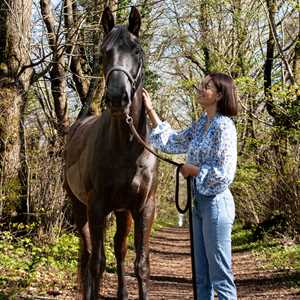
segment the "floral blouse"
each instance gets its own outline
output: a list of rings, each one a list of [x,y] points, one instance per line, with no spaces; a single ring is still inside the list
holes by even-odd
[[[152,131],[150,135],[150,142],[156,148],[164,152],[174,154],[178,154],[187,153],[186,162],[199,167],[199,172],[195,179],[195,187],[198,193],[209,196],[220,193],[227,189],[232,182],[235,174],[237,161],[237,136],[235,126],[232,120],[228,117],[218,114],[214,116],[207,131],[205,129],[205,125],[207,118],[206,113],[203,113],[200,118],[189,127],[180,131],[174,131],[167,122],[160,122]]]

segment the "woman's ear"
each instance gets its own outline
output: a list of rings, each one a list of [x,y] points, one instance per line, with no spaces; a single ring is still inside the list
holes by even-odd
[[[223,96],[222,93],[218,92],[217,95],[216,100],[219,101],[221,100]]]
[[[141,25],[141,17],[139,12],[137,8],[133,6],[130,13],[129,19],[129,23],[128,30],[137,37],[139,36],[139,32]]]
[[[103,27],[105,35],[109,33],[111,31],[115,24],[114,21],[114,17],[109,7],[107,5],[104,10],[101,19],[101,23]]]

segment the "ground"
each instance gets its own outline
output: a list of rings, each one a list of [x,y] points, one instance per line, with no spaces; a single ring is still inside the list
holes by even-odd
[[[151,272],[150,299],[157,300],[193,299],[191,275],[190,248],[188,230],[183,228],[164,228],[155,233],[151,240]],[[262,262],[258,261],[256,257],[249,251],[244,252],[235,252],[233,255],[233,267],[235,275],[238,292],[238,299],[248,300],[253,299],[271,299],[275,300],[284,299],[300,299],[300,289],[293,288],[290,283],[293,278],[300,275],[294,272],[284,271],[265,270],[261,268]],[[116,276],[113,274],[106,274],[103,287],[101,291],[103,299],[115,299],[116,283]],[[130,299],[138,299],[136,281],[133,275],[132,268],[129,267],[128,280]]]
[[[151,254],[150,258],[151,264],[150,300],[172,300],[193,299],[191,272],[189,233],[187,228],[163,228],[154,232],[151,241]],[[233,268],[238,291],[238,299],[249,300],[251,299],[260,300],[300,299],[300,288],[295,286],[296,277],[299,278],[300,274],[295,271],[263,269],[265,262],[260,261],[251,251],[241,251],[233,253]],[[8,297],[0,293],[0,300],[28,299],[43,300],[65,300],[76,299],[76,282],[74,274],[64,275],[64,278],[59,278],[59,274],[53,274],[48,272],[41,277],[40,281],[45,283],[43,288],[32,285],[20,294],[18,292],[12,297]],[[101,299],[116,299],[116,289],[117,281],[116,274],[105,272],[101,291]],[[137,292],[137,285],[136,280],[133,274],[133,257],[127,259],[127,275],[129,294],[129,299],[138,299]]]

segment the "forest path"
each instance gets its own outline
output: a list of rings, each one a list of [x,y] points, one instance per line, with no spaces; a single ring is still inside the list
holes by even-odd
[[[185,228],[162,228],[155,233],[151,239],[151,254],[150,258],[151,266],[150,299],[157,300],[193,299],[191,273],[189,230]],[[233,267],[238,293],[238,299],[248,300],[253,299],[269,299],[276,300],[283,299],[287,300],[292,299],[300,299],[300,290],[291,287],[290,281],[300,274],[292,273],[286,270],[285,271],[263,270],[260,266],[261,262],[249,251],[233,253]],[[105,273],[104,280],[101,291],[102,299],[115,299],[116,287],[116,275]],[[128,266],[128,271],[127,275],[129,294],[129,299],[138,299],[136,280],[133,275],[132,261]]]

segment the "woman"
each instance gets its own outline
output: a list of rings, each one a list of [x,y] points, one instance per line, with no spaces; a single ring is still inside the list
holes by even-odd
[[[179,131],[173,130],[168,123],[160,120],[154,109],[148,91],[143,90],[143,98],[146,110],[154,128],[150,136],[150,142],[157,148],[164,152],[173,154],[186,153],[188,162],[179,169],[184,177],[192,176],[194,181],[193,188],[194,199],[193,212],[194,249],[196,270],[197,298],[203,300],[210,300],[214,298],[214,290],[218,293],[218,300],[232,300],[237,299],[236,289],[232,272],[231,255],[231,234],[235,213],[235,208],[233,198],[228,188],[233,181],[236,168],[237,156],[237,141],[235,125],[230,117],[237,115],[238,106],[235,88],[232,78],[222,73],[210,73],[200,84],[198,90],[198,100],[205,111],[198,120],[185,130]]]

